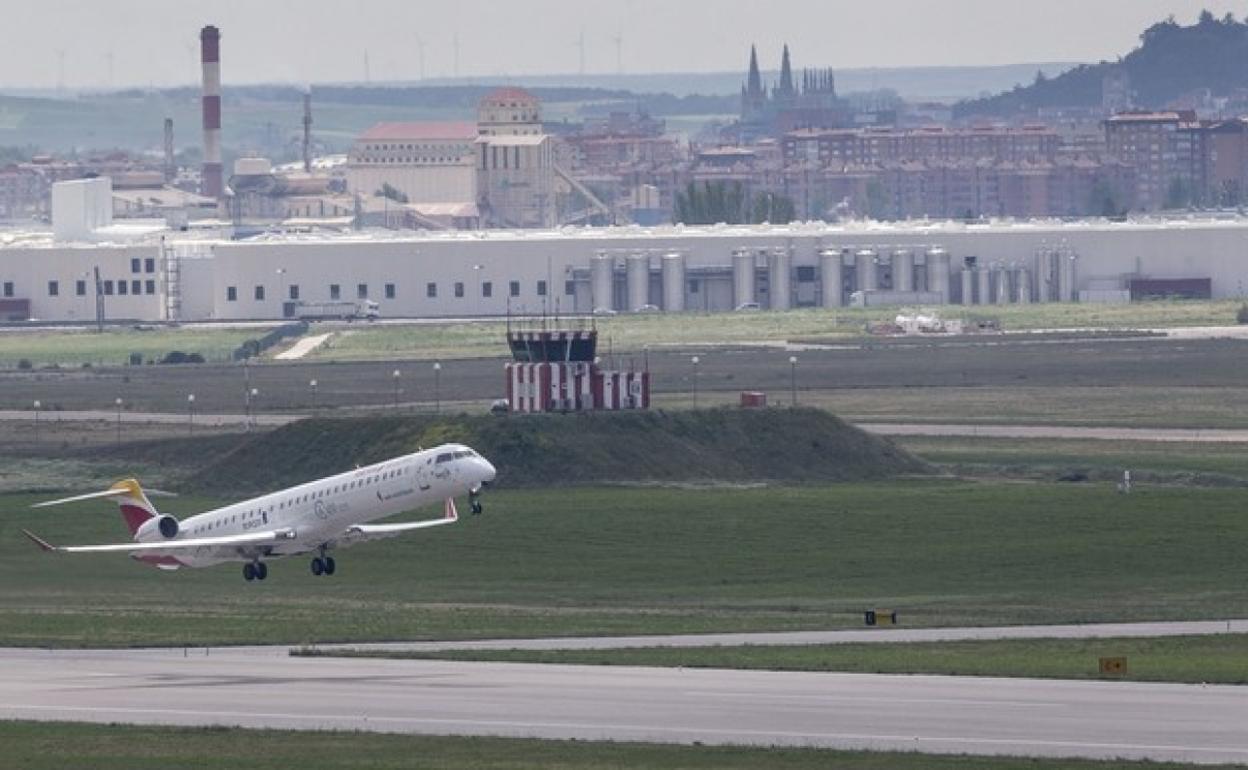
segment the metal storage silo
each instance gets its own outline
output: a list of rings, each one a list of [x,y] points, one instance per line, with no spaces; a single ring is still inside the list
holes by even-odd
[[[734,307],[738,307],[755,302],[755,259],[753,253],[747,250],[742,249],[734,251],[733,258]]]
[[[820,252],[820,269],[823,291],[822,306],[826,308],[834,308],[843,306],[844,292],[843,264],[841,250],[833,249],[826,249]]]
[[[788,310],[791,306],[791,282],[790,259],[788,250],[784,248],[777,248],[772,250],[769,256],[769,265],[770,307],[774,310]]]
[[[629,255],[626,262],[626,273],[628,296],[628,310],[636,311],[649,304],[649,287],[650,281],[649,256],[643,253]]]
[[[614,257],[604,252],[598,252],[591,258],[592,292],[592,310],[614,310],[614,274],[615,262]]]
[[[878,287],[878,279],[877,275],[878,267],[876,252],[870,249],[862,249],[856,254],[857,291],[875,291]]]
[[[666,312],[683,312],[685,308],[685,258],[683,254],[676,252],[663,255],[662,262],[663,308]]]
[[[914,253],[908,249],[898,249],[893,252],[893,287],[896,291],[905,292],[912,292],[914,288]]]

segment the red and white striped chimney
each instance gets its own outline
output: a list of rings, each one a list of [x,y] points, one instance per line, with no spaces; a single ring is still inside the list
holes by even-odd
[[[221,88],[219,54],[220,31],[214,26],[204,26],[201,31],[202,93],[202,110],[204,139],[201,193],[207,197],[221,198],[224,192],[223,169],[221,157],[220,131],[221,127]]]

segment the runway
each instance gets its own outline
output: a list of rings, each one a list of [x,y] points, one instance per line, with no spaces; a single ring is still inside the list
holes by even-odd
[[[249,649],[183,651],[179,650],[85,651],[0,650],[0,718],[393,732],[683,743],[773,745],[927,752],[1168,760],[1191,763],[1248,763],[1248,690],[1238,687],[870,675],[283,657]]]

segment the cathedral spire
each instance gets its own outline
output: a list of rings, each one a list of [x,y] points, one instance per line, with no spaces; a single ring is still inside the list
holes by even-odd
[[[751,45],[751,49],[748,78],[746,90],[749,95],[762,95],[762,83],[755,46]]]
[[[778,91],[780,95],[792,95],[794,91],[789,49],[786,43],[783,50],[780,80]]]

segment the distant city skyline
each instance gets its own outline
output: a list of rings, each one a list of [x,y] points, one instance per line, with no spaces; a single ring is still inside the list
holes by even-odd
[[[764,69],[778,67],[781,45],[791,45],[796,66],[840,68],[997,65],[1017,63],[1113,59],[1134,47],[1143,28],[1172,14],[1184,24],[1193,22],[1204,7],[1220,17],[1231,11],[1241,20],[1248,8],[1241,0],[1054,0],[1026,5],[995,0],[882,0],[869,4],[811,0],[719,0],[715,2],[530,0],[506,4],[476,0],[437,4],[395,0],[371,0],[351,9],[341,3],[229,0],[114,0],[108,4],[66,0],[42,0],[23,9],[23,25],[9,24],[0,35],[0,88],[88,89],[198,84],[198,30],[207,23],[222,29],[222,77],[225,84],[411,81],[454,77],[511,79],[550,74],[682,73],[744,70],[750,44],[757,44]]]

